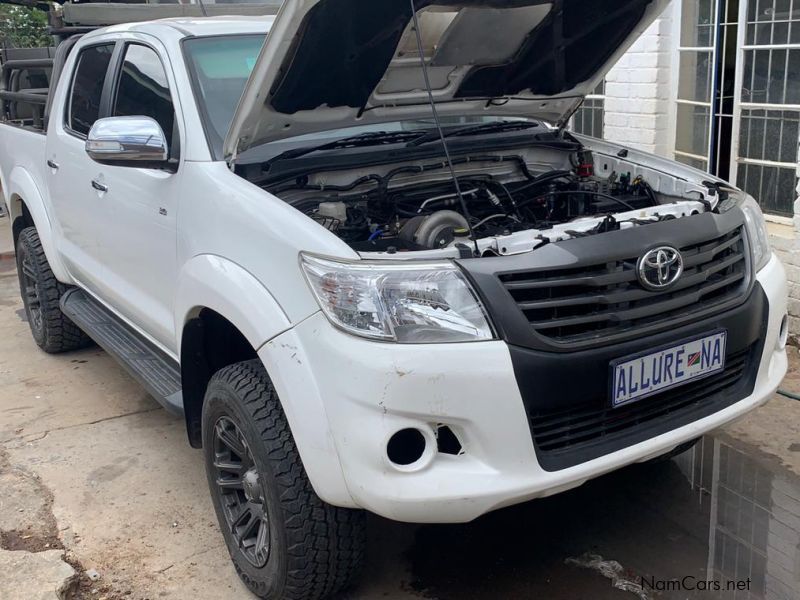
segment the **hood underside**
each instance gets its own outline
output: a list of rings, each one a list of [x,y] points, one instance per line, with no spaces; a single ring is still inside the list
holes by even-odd
[[[557,123],[568,116],[617,59],[663,9],[667,0],[415,0],[424,54],[434,98],[441,114],[526,116]],[[247,84],[225,144],[225,156],[232,157],[250,147],[275,139],[352,125],[431,117],[409,0],[291,0],[284,3]]]

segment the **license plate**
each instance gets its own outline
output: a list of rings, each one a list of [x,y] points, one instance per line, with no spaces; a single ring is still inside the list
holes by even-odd
[[[618,407],[713,374],[724,370],[727,333],[724,329],[680,343],[615,360],[610,363],[611,378],[610,387],[610,395],[612,407]]]

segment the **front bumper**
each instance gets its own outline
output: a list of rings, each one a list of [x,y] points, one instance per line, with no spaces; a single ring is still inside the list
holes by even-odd
[[[717,411],[643,440],[632,438],[632,444],[566,468],[546,470],[538,459],[509,347],[504,341],[416,346],[376,343],[341,333],[319,312],[261,348],[259,353],[272,377],[286,411],[304,464],[317,493],[325,500],[338,505],[363,508],[391,519],[410,522],[466,522],[497,508],[557,493],[580,485],[586,481],[629,464],[653,458],[749,412],[769,399],[787,371],[786,351],[778,347],[782,320],[786,313],[787,292],[785,274],[775,256],[756,276],[768,304],[766,317],[752,390],[746,397]],[[398,468],[387,459],[386,449],[389,438],[404,427],[425,431],[430,450],[417,466]],[[434,429],[441,424],[449,426],[463,445],[460,456],[435,452]],[[575,377],[581,377],[581,364],[573,363]]]

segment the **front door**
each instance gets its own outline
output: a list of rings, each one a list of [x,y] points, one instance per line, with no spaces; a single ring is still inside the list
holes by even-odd
[[[134,323],[168,352],[176,351],[172,304],[177,277],[176,234],[176,219],[182,172],[179,166],[180,134],[166,70],[159,53],[154,47],[137,42],[125,43],[119,69],[115,75],[109,102],[109,116],[147,116],[156,120],[165,133],[174,169],[152,169],[94,164],[97,178],[103,188],[102,195],[109,216],[98,240],[106,268],[106,276],[101,294],[125,318]]]

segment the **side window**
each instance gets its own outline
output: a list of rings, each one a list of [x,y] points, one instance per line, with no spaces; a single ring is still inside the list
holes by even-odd
[[[115,105],[113,109],[113,116],[149,116],[158,122],[164,132],[170,149],[172,149],[172,138],[175,115],[166,75],[162,64],[157,53],[147,46],[132,44],[126,48],[119,80]]]
[[[78,58],[69,101],[69,111],[67,119],[67,126],[72,130],[80,134],[87,135],[93,124],[99,117],[101,98],[107,70],[114,48],[113,44],[89,47],[83,50]]]

